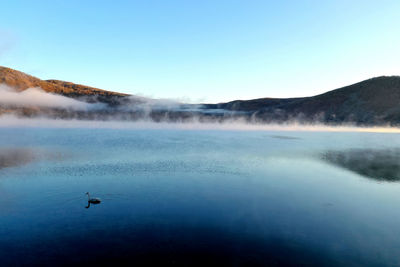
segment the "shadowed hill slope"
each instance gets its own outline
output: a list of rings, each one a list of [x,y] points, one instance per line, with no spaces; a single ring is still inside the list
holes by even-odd
[[[357,121],[365,122],[373,120],[381,120],[400,113],[400,76],[392,76],[390,77],[377,77],[319,95],[290,103],[285,108],[288,112],[295,113],[301,112],[307,116],[314,115],[323,112],[326,118],[333,120],[337,119],[342,120],[351,117],[357,118]]]
[[[264,98],[244,101],[240,100],[212,105],[206,105],[207,108],[221,108],[234,111],[244,111],[252,113],[257,119],[268,121],[280,121],[294,119],[305,121],[316,120],[329,123],[356,122],[361,124],[388,123],[396,123],[400,122],[400,76],[384,76],[370,79],[322,94],[310,97],[281,99],[277,98]]]

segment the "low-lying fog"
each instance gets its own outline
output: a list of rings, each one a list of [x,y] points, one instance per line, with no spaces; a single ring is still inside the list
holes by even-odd
[[[87,103],[63,96],[54,94],[48,93],[39,88],[30,88],[23,91],[17,91],[10,87],[0,83],[0,105],[7,106],[30,107],[37,107],[60,108],[85,109],[89,108],[92,105]]]
[[[344,124],[340,126],[332,126],[316,123],[312,124],[308,124],[292,122],[276,124],[254,123],[250,123],[239,119],[222,122],[200,122],[194,119],[190,122],[156,122],[149,120],[128,121],[110,120],[105,121],[99,120],[90,120],[70,119],[66,120],[60,119],[38,118],[25,118],[12,115],[2,115],[0,118],[0,128],[14,127],[53,128],[92,128],[137,129],[176,129],[219,130],[257,131],[305,131],[328,132],[368,132],[391,133],[400,133],[400,128],[387,126],[365,127],[355,126],[351,124]]]

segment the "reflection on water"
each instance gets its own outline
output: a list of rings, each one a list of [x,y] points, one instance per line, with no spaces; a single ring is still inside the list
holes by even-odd
[[[301,139],[298,137],[290,136],[282,135],[271,135],[270,137],[278,139],[288,140],[292,140]]]
[[[321,158],[327,162],[354,172],[368,178],[371,178],[380,181],[386,181],[395,182],[400,180],[400,150],[398,149],[349,149],[341,151],[327,151],[321,154]]]
[[[73,156],[68,152],[62,152],[54,150],[48,150],[43,148],[31,147],[18,147],[14,148],[6,147],[0,147],[0,170],[4,168],[15,167],[22,166],[31,163],[44,160],[46,161],[57,162],[65,160]]]
[[[37,157],[33,150],[28,148],[0,148],[0,169],[8,167],[11,167],[23,165],[31,162],[35,160]]]

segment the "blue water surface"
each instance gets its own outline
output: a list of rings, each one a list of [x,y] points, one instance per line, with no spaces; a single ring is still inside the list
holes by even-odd
[[[400,149],[400,140],[397,134],[377,133],[245,131],[149,129],[68,129],[2,128],[0,132],[0,265],[45,265],[128,264],[193,265],[217,264],[223,265],[328,266],[400,266],[400,188],[398,181],[368,175],[323,157],[333,151],[343,158],[352,150],[373,158],[374,152],[387,153]],[[86,191],[103,200],[101,204],[88,206]],[[394,167],[371,164],[371,169]]]

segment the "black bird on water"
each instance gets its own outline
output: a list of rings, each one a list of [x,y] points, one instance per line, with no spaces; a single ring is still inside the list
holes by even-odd
[[[85,208],[89,208],[90,206],[90,204],[97,204],[101,203],[101,199],[99,198],[92,198],[90,197],[90,193],[88,192],[85,193],[88,195],[88,206]]]

